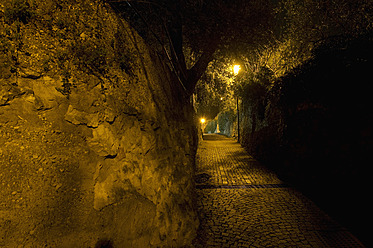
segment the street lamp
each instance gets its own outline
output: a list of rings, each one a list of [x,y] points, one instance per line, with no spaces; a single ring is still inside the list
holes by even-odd
[[[202,140],[203,138],[204,123],[206,122],[206,119],[205,118],[201,118],[200,120],[201,126],[201,130]]]
[[[241,68],[241,66],[239,65],[234,65],[233,68],[234,75],[237,75],[239,72]]]
[[[237,111],[237,140],[239,144],[240,141],[240,135],[239,118],[239,99],[237,94],[237,105],[236,103]],[[241,67],[240,65],[234,65],[233,68],[233,72],[235,76],[238,75],[239,71],[240,71]]]

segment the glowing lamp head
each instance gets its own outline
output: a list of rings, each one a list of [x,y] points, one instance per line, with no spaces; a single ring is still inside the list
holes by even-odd
[[[200,121],[202,124],[205,123],[206,120],[203,118],[201,118]]]
[[[239,65],[234,65],[233,68],[234,75],[237,75],[239,72],[241,68],[241,66]]]

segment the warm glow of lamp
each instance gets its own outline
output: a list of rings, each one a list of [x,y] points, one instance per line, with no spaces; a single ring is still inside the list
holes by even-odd
[[[233,68],[234,75],[237,75],[239,72],[241,68],[241,66],[239,65],[234,65]]]
[[[203,118],[201,118],[200,121],[202,124],[205,123],[206,120]]]

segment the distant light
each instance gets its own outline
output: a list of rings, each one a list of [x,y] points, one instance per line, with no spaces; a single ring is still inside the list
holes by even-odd
[[[223,100],[223,97],[221,97],[220,100]]]
[[[239,65],[234,65],[233,68],[234,75],[237,75],[239,72],[241,68],[241,66]]]
[[[205,123],[206,120],[203,118],[201,118],[200,121],[202,124]]]

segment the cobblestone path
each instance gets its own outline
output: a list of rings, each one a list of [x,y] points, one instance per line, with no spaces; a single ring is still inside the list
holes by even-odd
[[[200,146],[197,155],[197,169],[196,182],[198,202],[198,208],[201,221],[198,236],[195,242],[195,247],[334,247],[364,247],[354,236],[324,213],[311,201],[296,190],[283,183],[274,173],[262,166],[249,155],[245,151],[235,140],[214,134],[204,135],[205,139]]]

